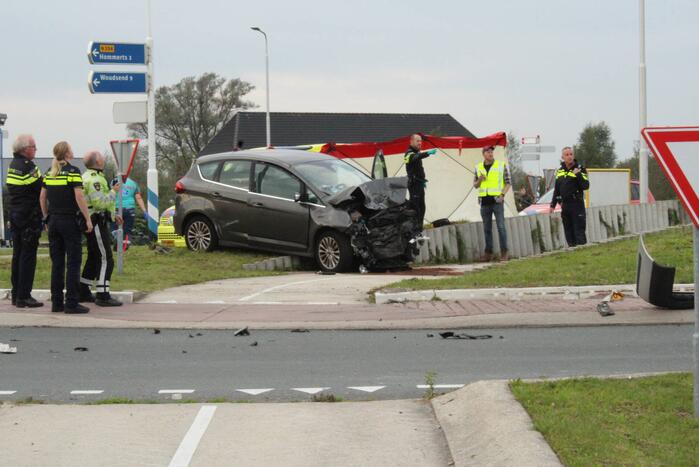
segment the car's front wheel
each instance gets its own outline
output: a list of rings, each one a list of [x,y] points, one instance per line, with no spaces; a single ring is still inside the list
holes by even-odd
[[[323,231],[317,238],[315,246],[315,256],[316,262],[322,271],[329,272],[341,272],[349,270],[353,264],[354,257],[352,248],[348,238],[344,235],[338,232],[332,231]]]
[[[214,227],[210,220],[202,216],[196,216],[187,221],[186,227],[184,233],[186,244],[189,249],[193,251],[212,251],[217,247],[218,239]]]

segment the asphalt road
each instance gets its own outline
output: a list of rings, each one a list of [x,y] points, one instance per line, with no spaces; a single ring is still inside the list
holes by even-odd
[[[0,354],[0,400],[22,400],[28,398],[60,402],[82,402],[119,397],[142,401],[178,398],[202,401],[215,399],[262,401],[290,401],[309,400],[313,391],[339,396],[346,400],[414,398],[423,394],[426,374],[436,372],[435,385],[459,385],[484,379],[559,377],[668,371],[692,371],[692,325],[634,326],[483,330],[467,331],[473,334],[491,334],[492,339],[474,340],[441,339],[435,331],[315,331],[299,333],[286,331],[253,331],[249,337],[234,337],[232,331],[198,331],[164,330],[156,335],[153,330],[125,330],[42,328],[0,328],[0,342],[19,347],[17,354]],[[80,394],[73,391],[97,391],[92,394]],[[85,346],[86,351],[73,350]]]

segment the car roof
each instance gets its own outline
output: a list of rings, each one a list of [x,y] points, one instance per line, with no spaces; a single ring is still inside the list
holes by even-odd
[[[199,157],[196,162],[199,164],[216,161],[233,157],[241,159],[256,160],[275,163],[280,165],[289,167],[303,163],[322,160],[335,159],[335,157],[327,154],[294,149],[262,149],[260,150],[254,150],[232,151]]]

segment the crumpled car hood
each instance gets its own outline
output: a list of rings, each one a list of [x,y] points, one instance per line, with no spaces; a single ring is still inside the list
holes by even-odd
[[[389,178],[378,179],[367,182],[357,186],[348,188],[332,196],[325,201],[336,207],[341,207],[346,204],[355,203],[362,200],[365,207],[372,210],[381,210],[386,209],[400,205],[406,202],[407,186],[407,177],[387,177]]]

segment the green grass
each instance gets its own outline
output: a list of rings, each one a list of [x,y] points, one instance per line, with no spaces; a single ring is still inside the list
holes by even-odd
[[[512,382],[510,386],[514,394],[533,419],[535,428],[540,431],[565,465],[572,466],[603,465],[618,465],[641,466],[646,465],[699,466],[699,419],[693,418],[692,379],[691,374],[669,374],[658,376],[629,379],[583,379],[536,383]]]
[[[449,289],[472,288],[509,287],[598,285],[635,283],[638,243],[638,237],[595,245],[570,251],[564,251],[541,257],[528,258],[495,265],[483,270],[468,272],[461,276],[438,279],[409,279],[388,285],[383,289]],[[659,263],[677,267],[675,283],[693,283],[693,257],[692,230],[688,227],[682,227],[644,236],[650,254]]]
[[[192,252],[183,248],[175,248],[169,254],[159,253],[144,246],[132,246],[124,255],[124,274],[117,274],[115,256],[115,269],[111,279],[111,290],[134,290],[150,292],[176,286],[185,285],[220,279],[279,274],[273,271],[247,271],[242,268],[243,264],[257,262],[270,256],[228,249],[205,253]],[[34,288],[50,289],[50,280],[51,260],[46,257],[38,257],[34,284]],[[0,288],[10,288],[10,259],[0,258]],[[83,265],[87,253],[83,251]]]

